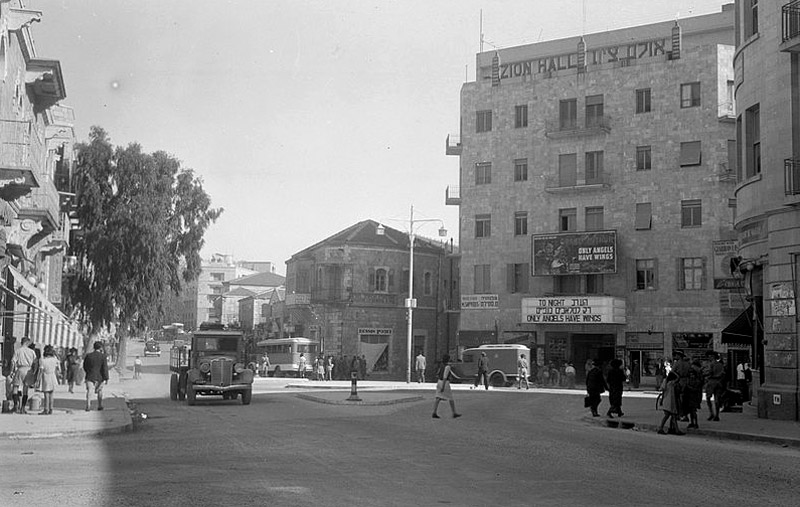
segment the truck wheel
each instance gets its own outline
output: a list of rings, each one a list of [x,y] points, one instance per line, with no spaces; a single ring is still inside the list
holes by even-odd
[[[170,398],[173,402],[178,400],[178,378],[177,374],[172,374],[170,378]]]
[[[187,386],[186,391],[187,403],[190,407],[191,406],[195,405],[196,401],[196,392],[193,386],[190,382]]]
[[[185,374],[180,374],[178,381],[178,388],[177,392],[179,401],[184,401],[186,398],[186,392],[187,378]]]
[[[272,376],[275,378],[283,376],[281,370],[279,366],[276,366]]]
[[[492,387],[505,387],[507,382],[505,375],[499,372],[496,372],[491,375],[489,380]]]
[[[252,395],[252,388],[251,388],[241,392],[242,398],[242,404],[245,405],[249,405],[251,401]]]

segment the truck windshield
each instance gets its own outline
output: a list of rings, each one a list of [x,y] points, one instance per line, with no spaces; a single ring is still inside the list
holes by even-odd
[[[237,352],[239,340],[235,337],[198,337],[196,340],[196,350],[201,351]]]

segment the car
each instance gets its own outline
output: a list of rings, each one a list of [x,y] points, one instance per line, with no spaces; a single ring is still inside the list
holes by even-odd
[[[144,350],[144,357],[152,356],[156,356],[160,358],[161,354],[160,344],[154,340],[150,340],[145,343]]]

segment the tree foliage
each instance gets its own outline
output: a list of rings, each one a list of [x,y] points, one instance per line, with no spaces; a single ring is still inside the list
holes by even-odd
[[[170,291],[179,294],[183,283],[196,279],[201,267],[200,253],[207,228],[220,216],[222,209],[211,208],[210,198],[203,188],[202,182],[191,170],[182,168],[179,161],[165,152],[144,153],[140,145],[134,142],[125,147],[113,147],[107,134],[101,127],[92,127],[88,142],[77,145],[77,164],[75,173],[76,215],[81,229],[70,247],[77,261],[67,275],[67,311],[73,312],[89,326],[91,336],[114,323],[123,329],[140,329],[162,323],[165,302]]]

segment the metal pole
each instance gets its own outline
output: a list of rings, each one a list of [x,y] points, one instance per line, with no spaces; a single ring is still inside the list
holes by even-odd
[[[413,204],[411,208],[409,226],[409,239],[410,243],[409,252],[409,297],[407,303],[408,316],[407,321],[407,383],[411,383],[412,357],[413,323],[413,282],[414,260],[414,234],[413,227],[414,223],[413,216]]]

